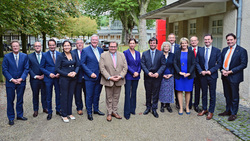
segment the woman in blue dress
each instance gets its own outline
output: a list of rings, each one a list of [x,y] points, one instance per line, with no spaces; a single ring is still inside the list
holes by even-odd
[[[189,40],[186,38],[184,37],[180,39],[180,50],[176,51],[175,56],[174,62],[175,74],[175,88],[178,92],[179,105],[180,105],[179,115],[183,115],[183,92],[185,92],[185,94],[186,114],[190,114],[189,105],[190,97],[190,93],[193,89],[193,82],[195,75],[195,57],[193,51],[190,49],[188,49]]]
[[[159,101],[161,102],[161,106],[160,111],[163,112],[164,112],[164,106],[171,114],[172,110],[170,106],[170,103],[174,103],[174,78],[173,76],[174,72],[174,68],[173,64],[174,60],[174,54],[170,52],[171,48],[171,44],[168,42],[163,42],[162,47],[161,45],[161,50],[162,50],[165,56],[166,62],[166,68],[163,74],[163,78],[161,82],[161,85],[159,93]]]

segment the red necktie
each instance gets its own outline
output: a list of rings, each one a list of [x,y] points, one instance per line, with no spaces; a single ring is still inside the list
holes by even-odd
[[[194,52],[195,58],[197,54],[196,53],[196,48],[193,49]]]

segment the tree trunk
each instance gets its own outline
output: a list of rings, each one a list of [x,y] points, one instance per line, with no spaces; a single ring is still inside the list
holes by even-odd
[[[21,36],[22,48],[22,52],[27,54],[27,35],[21,32]]]
[[[146,24],[146,19],[139,19],[139,28],[138,26],[139,34],[139,49],[140,51],[144,51],[144,50],[148,49],[147,39]]]
[[[121,44],[124,44],[125,46],[125,29],[123,27],[122,32]]]
[[[4,52],[3,38],[3,32],[4,34],[3,29],[0,25],[0,58],[4,57],[4,53],[3,50]]]
[[[42,32],[43,44],[43,46],[42,51],[45,52],[46,52],[46,33],[44,32]]]

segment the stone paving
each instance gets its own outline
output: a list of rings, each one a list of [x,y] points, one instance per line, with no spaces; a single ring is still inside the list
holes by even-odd
[[[234,121],[228,121],[228,116],[222,117],[217,115],[220,113],[225,111],[225,104],[226,104],[224,96],[222,93],[217,93],[216,102],[216,108],[215,110],[213,119],[217,121],[220,125],[224,126],[226,129],[230,131],[241,139],[244,140],[249,141],[250,139],[250,107],[249,107],[246,105],[239,104],[239,110],[237,115],[237,119]],[[242,101],[243,99],[239,100]]]

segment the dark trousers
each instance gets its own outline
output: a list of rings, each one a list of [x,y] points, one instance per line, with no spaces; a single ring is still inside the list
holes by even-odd
[[[75,103],[77,108],[75,109],[78,111],[83,109],[82,93],[83,90],[84,95],[85,105],[86,107],[86,94],[85,81],[86,80],[82,79],[82,82],[77,82],[76,85],[74,94],[75,98]]]
[[[17,118],[18,117],[23,117],[23,98],[25,87],[26,86],[16,85],[14,86],[16,87],[6,87],[7,99],[7,116],[9,120],[14,120],[15,116],[14,107],[15,94],[17,96],[16,107]]]
[[[86,94],[86,106],[87,112],[88,114],[92,114],[92,105],[94,109],[94,111],[99,111],[99,102],[100,94],[102,89],[102,85],[100,83],[100,79],[96,80],[98,81],[89,81],[85,80]]]
[[[60,89],[61,93],[60,98],[61,108],[61,112],[63,117],[67,117],[68,115],[72,115],[72,106],[73,96],[76,84],[76,79],[75,79],[64,77],[61,76],[59,79],[60,80],[59,85],[60,83]]]
[[[226,111],[231,113],[233,115],[237,115],[238,110],[239,106],[239,83],[231,83],[227,78],[223,78],[225,79],[222,79],[224,92],[224,95],[226,99]]]
[[[194,107],[197,107],[199,105],[200,99],[200,94],[201,86],[201,82],[199,77],[195,77],[197,78],[194,78],[194,89],[195,87],[194,92]],[[193,92],[192,90],[190,97],[190,100],[189,107],[193,107],[192,106]]]
[[[202,106],[203,110],[207,110],[208,93],[208,89],[209,89],[210,99],[210,103],[208,112],[209,110],[210,113],[214,113],[214,112],[216,100],[216,87],[217,79],[218,78],[214,79],[209,76],[200,76],[201,80],[202,94]]]
[[[41,80],[39,81],[30,81],[30,83],[33,95],[33,109],[34,111],[38,111],[39,109],[39,93],[41,90],[41,101],[43,109],[47,109],[46,93],[45,86],[44,82]]]
[[[57,78],[55,78],[53,79],[51,80],[53,81],[45,82],[46,90],[47,95],[46,93],[47,104],[48,114],[52,114],[53,110],[52,109],[52,95],[53,85],[55,90],[55,95],[56,111],[60,112],[61,107],[60,106],[60,91],[59,80]]]
[[[144,85],[146,92],[146,104],[147,108],[151,109],[152,107],[152,110],[156,110],[158,106],[159,93],[160,87],[161,82],[162,78],[145,78],[144,81]]]
[[[124,111],[124,117],[130,118],[128,117],[130,117],[130,113],[131,113],[135,114],[136,104],[136,94],[138,85],[138,81],[140,80],[126,80],[125,89],[125,96]]]

